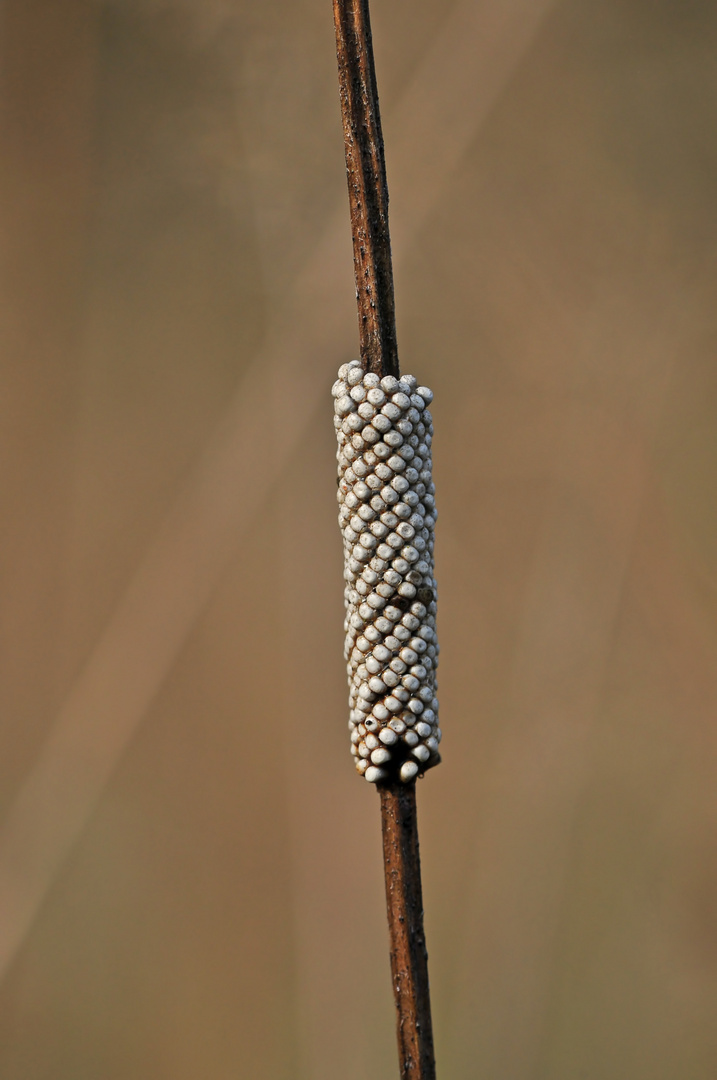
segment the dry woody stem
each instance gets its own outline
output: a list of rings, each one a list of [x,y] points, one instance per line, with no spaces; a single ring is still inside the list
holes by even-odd
[[[379,105],[374,66],[368,0],[334,0],[334,6],[340,91],[352,233],[358,310],[361,359],[365,370],[381,375],[398,375],[393,279],[388,218],[388,195]]]
[[[423,924],[423,913],[415,783],[410,785],[395,784],[379,787],[381,802],[384,862],[392,980],[398,1017],[397,1032],[402,1080],[435,1080],[435,1068],[428,977],[427,954]]]
[[[399,374],[384,151],[372,47],[368,0],[334,0],[341,108],[344,134],[358,308],[361,359],[364,370],[382,376]],[[435,1071],[426,949],[424,932],[415,782],[378,784],[381,804],[386,894],[390,941],[392,981],[395,995],[401,1080],[435,1080]]]

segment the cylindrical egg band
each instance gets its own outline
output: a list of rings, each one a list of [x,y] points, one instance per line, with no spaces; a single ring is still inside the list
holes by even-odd
[[[436,601],[433,553],[436,512],[431,467],[432,422],[429,408],[433,395],[410,374],[397,378],[364,373],[359,361],[342,366],[333,389],[337,438],[339,522],[344,542],[346,660],[349,682],[351,749],[358,771],[372,784],[397,779],[407,783],[440,761],[436,671],[439,650],[435,631]]]

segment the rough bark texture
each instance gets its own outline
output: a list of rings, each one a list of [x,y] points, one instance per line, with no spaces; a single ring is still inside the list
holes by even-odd
[[[366,370],[382,375],[398,375],[394,296],[388,217],[388,196],[379,106],[374,67],[368,0],[334,0],[334,7],[340,92],[351,219],[358,310],[361,359]]]
[[[391,970],[397,1013],[397,1027],[401,1080],[436,1080],[429,993],[427,954],[424,931],[415,784],[405,785],[398,783],[380,787],[387,910],[391,947]]]

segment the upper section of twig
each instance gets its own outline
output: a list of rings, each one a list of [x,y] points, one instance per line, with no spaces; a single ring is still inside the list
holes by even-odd
[[[368,0],[334,0],[334,7],[341,106],[344,135],[358,309],[361,360],[365,370],[380,375],[399,375],[396,335],[393,280],[388,215],[388,200],[383,141],[373,56]]]

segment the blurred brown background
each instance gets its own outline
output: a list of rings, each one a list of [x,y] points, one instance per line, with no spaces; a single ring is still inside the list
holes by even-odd
[[[0,686],[0,1076],[6,1080],[360,1080],[396,1076],[376,794],[353,774],[347,739],[330,387],[337,365],[355,354],[357,336],[330,3],[245,0],[5,0],[1,11],[0,164],[2,363]],[[425,893],[439,1074],[451,1080],[710,1080],[717,1076],[717,397],[715,280],[717,268],[717,10],[705,0],[372,0],[391,195],[402,364],[435,389],[443,766],[419,785]]]

